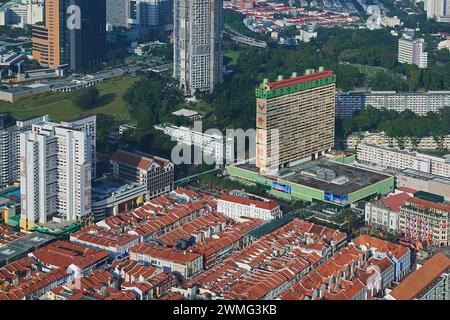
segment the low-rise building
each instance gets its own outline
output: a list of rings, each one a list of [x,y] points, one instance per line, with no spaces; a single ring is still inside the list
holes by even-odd
[[[405,169],[400,172],[396,177],[397,188],[404,188],[404,187],[423,191],[441,196],[447,201],[450,201],[450,178],[442,177],[434,174],[422,172],[412,169]]]
[[[405,169],[413,169],[418,171],[446,177],[450,177],[450,162],[448,159],[440,157],[427,155],[417,152],[402,150],[398,148],[391,148],[363,142],[358,144],[357,151],[357,161],[362,164],[371,166],[386,170],[390,172],[397,173]]]
[[[370,228],[376,228],[376,229],[395,234],[398,234],[399,230],[399,218],[400,208],[407,200],[411,198],[409,194],[405,192],[400,192],[377,201],[367,202],[365,206],[365,224]]]
[[[222,195],[218,200],[217,208],[218,212],[223,214],[235,220],[239,220],[242,218],[253,218],[266,220],[276,219],[282,217],[282,211],[276,201],[250,195],[249,197],[245,197],[229,194],[231,195]]]
[[[184,278],[187,279],[194,277],[201,273],[203,269],[203,256],[200,254],[168,248],[150,243],[142,243],[130,249],[130,259],[136,261],[149,264],[180,275]]]
[[[190,121],[194,121],[199,120],[203,117],[197,112],[192,110],[186,109],[180,109],[180,110],[173,112],[172,115],[186,118]]]
[[[449,289],[450,277],[450,259],[446,257],[443,253],[438,253],[432,257],[422,266],[405,278],[401,283],[385,296],[385,300],[450,300],[450,293]]]
[[[450,148],[450,135],[446,135],[438,139],[431,136],[420,138],[406,137],[400,140],[398,139],[389,137],[383,132],[355,132],[345,138],[344,145],[344,149],[357,149],[358,144],[362,142],[388,147],[389,146],[395,146],[399,147],[402,146],[406,149],[433,150]]]
[[[91,226],[83,229],[70,235],[70,242],[79,245],[98,250],[104,250],[110,253],[110,256],[114,257],[128,252],[130,248],[138,244],[140,240],[138,236],[125,233],[115,232],[96,226]]]
[[[111,157],[110,161],[112,169],[112,173],[113,177],[141,184],[147,186],[147,190],[148,198],[154,198],[160,195],[171,191],[174,186],[174,167],[173,163],[166,159],[141,153],[133,153],[122,150],[117,150]]]
[[[107,175],[93,181],[91,190],[92,212],[95,221],[99,221],[107,217],[118,214],[135,207],[147,201],[148,189],[147,185],[119,179],[115,179]]]
[[[99,251],[74,244],[64,241],[58,241],[31,252],[29,255],[36,263],[40,265],[43,271],[49,271],[59,269],[63,270],[68,273],[72,274],[76,277],[85,275],[91,272],[107,261],[109,255],[107,251]]]
[[[393,265],[392,273],[386,273],[386,277],[383,280],[383,288],[392,286],[395,282],[399,282],[410,272],[411,266],[411,253],[410,249],[400,245],[395,244],[391,242],[381,240],[377,238],[366,235],[362,235],[353,240],[353,243],[357,245],[359,249],[369,252],[372,258],[380,261],[385,258],[388,258]],[[381,264],[373,263],[376,265],[383,265]]]
[[[421,116],[425,116],[429,112],[438,112],[442,107],[450,105],[450,91],[407,92],[385,91],[356,91],[352,92],[341,92],[336,97],[336,117],[341,118],[347,118],[351,117],[355,111],[364,109],[365,107],[370,106],[379,109],[385,108],[389,110],[394,110],[398,112],[409,110]]]
[[[184,144],[188,146],[194,146],[200,149],[203,153],[203,155],[211,157],[215,160],[216,164],[222,164],[226,161],[230,161],[234,159],[234,139],[230,137],[225,137],[221,134],[209,134],[206,132],[197,131],[191,128],[181,126],[177,126],[167,123],[158,125],[154,128],[161,131],[165,134],[170,136],[173,140],[178,142],[178,144]]]
[[[441,204],[417,198],[411,198],[405,202],[405,204],[401,206],[399,218],[399,227],[400,235],[410,241],[420,241],[420,242],[435,246],[445,246],[449,245],[450,235],[449,221],[450,219],[450,205]]]
[[[27,86],[17,86],[5,88],[0,90],[0,101],[12,103],[16,102],[21,99],[24,98],[40,94],[50,92],[50,87],[46,84],[31,84]]]

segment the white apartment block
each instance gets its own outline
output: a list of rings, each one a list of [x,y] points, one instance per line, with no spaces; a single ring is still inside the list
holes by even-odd
[[[15,126],[4,128],[0,127],[0,188],[4,187],[18,181],[19,180],[20,166],[20,155],[19,134],[30,129],[32,125],[49,121],[49,116],[44,116],[35,118],[22,121],[17,121]]]
[[[358,144],[362,142],[388,147],[389,146],[399,146],[399,142],[397,139],[388,137],[384,132],[362,132],[360,133],[353,133],[349,136],[348,136],[344,142],[344,147],[347,149],[356,149]],[[442,140],[437,141],[431,136],[418,139],[415,145],[413,144],[412,139],[406,137],[403,142],[405,149],[413,149],[430,150],[434,150],[440,148],[450,148],[450,135],[445,135]]]
[[[205,156],[209,156],[214,158],[217,165],[223,164],[226,160],[231,161],[234,159],[234,138],[225,137],[221,134],[209,134],[205,132],[197,131],[191,128],[169,124],[155,125],[155,129],[162,131],[165,134],[171,136],[172,140],[178,142],[178,144],[184,144],[200,148]]]
[[[337,95],[336,100],[336,113],[338,117],[343,118],[351,117],[356,110],[361,110],[368,106],[371,106],[378,109],[384,108],[401,112],[408,109],[417,114],[422,116],[430,112],[438,112],[442,107],[450,105],[450,91],[444,91],[412,92],[377,91],[372,91],[368,92],[344,92]]]
[[[223,23],[223,7],[222,0],[174,0],[174,77],[179,80],[182,90],[188,95],[192,95],[197,91],[201,91],[212,92],[216,84],[223,82],[223,41],[222,37]]]
[[[405,169],[412,169],[423,172],[445,177],[450,177],[450,161],[444,158],[426,155],[421,153],[403,150],[365,143],[358,143],[357,152],[357,161],[362,164],[376,167],[380,169],[396,173]]]
[[[91,172],[93,180],[96,176],[96,119],[96,115],[90,115],[88,116],[82,117],[78,119],[73,120],[69,122],[61,122],[61,126],[65,126],[79,130],[86,134],[89,146],[88,151],[88,156],[91,166]]]
[[[20,173],[21,195],[21,219],[20,224],[23,229],[31,229],[37,224],[44,224],[50,222],[80,222],[91,215],[91,165],[89,155],[89,140],[84,132],[76,129],[58,125],[54,123],[45,123],[38,125],[33,125],[31,131],[20,133]]]
[[[413,37],[405,36],[399,40],[398,47],[398,62],[401,63],[412,64],[416,65],[420,68],[425,69],[428,65],[428,53],[424,51],[425,47],[425,43],[423,39],[414,39]]]
[[[244,197],[232,195],[223,195],[218,200],[217,211],[235,220],[240,220],[243,218],[254,218],[266,221],[274,219],[281,218],[282,212],[279,205],[275,201],[253,196],[252,199]]]

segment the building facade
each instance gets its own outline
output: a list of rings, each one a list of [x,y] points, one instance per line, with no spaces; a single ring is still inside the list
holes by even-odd
[[[367,202],[365,206],[365,224],[370,228],[375,228],[382,231],[387,232],[394,234],[399,234],[399,218],[400,208],[405,202],[407,200],[411,198],[407,193],[399,193],[377,201],[371,202]]]
[[[450,300],[450,292],[449,288],[450,284],[450,260],[444,253],[437,253],[423,264],[420,268],[417,269],[409,275],[396,287],[383,298],[387,300]]]
[[[355,132],[345,138],[344,145],[344,149],[357,149],[358,144],[361,142],[365,142],[371,144],[379,145],[387,147],[390,146],[402,146],[406,149],[432,150],[441,149],[448,149],[450,146],[450,135],[445,135],[440,139],[436,139],[431,136],[421,138],[405,137],[403,140],[399,141],[399,139],[393,138],[388,137],[384,132],[361,132],[359,133]]]
[[[422,69],[426,69],[428,65],[428,54],[425,50],[425,43],[424,39],[415,39],[412,37],[404,35],[399,41],[398,46],[398,62],[403,63],[415,65]]]
[[[98,65],[104,62],[106,55],[106,4],[105,0],[45,0],[45,24],[34,24],[32,33],[33,51],[33,59],[37,60],[43,67],[54,67],[62,65],[68,65],[72,70],[89,69]]]
[[[194,129],[182,126],[177,126],[166,123],[155,126],[155,129],[159,130],[170,136],[175,141],[179,144],[183,144],[196,147],[200,149],[205,157],[212,157],[217,165],[221,165],[225,162],[234,162],[235,157],[234,154],[234,138],[229,137],[225,137],[221,134],[210,134],[207,132],[198,131]]]
[[[127,151],[119,150],[112,155],[110,160],[113,177],[118,178],[137,183],[147,186],[147,190],[148,198],[153,198],[173,190],[174,184],[174,165],[169,160],[154,156],[151,156],[139,153],[131,153]]]
[[[380,109],[384,108],[401,112],[406,110],[410,110],[419,115],[423,116],[430,112],[438,112],[442,107],[450,105],[450,91],[442,91],[414,92],[410,93],[406,92],[384,91],[362,91],[360,92],[343,92],[338,94],[336,98],[336,116],[339,118],[347,118],[351,117],[355,111],[361,110],[368,106],[371,106]]]
[[[450,206],[416,198],[411,198],[405,202],[405,204],[401,206],[399,218],[399,225],[400,235],[410,241],[419,241],[434,246],[448,246],[450,237],[449,218],[450,220]]]
[[[20,150],[19,137],[20,133],[29,130],[33,124],[37,124],[49,121],[49,116],[44,116],[35,118],[22,121],[17,121],[15,126],[7,128],[0,128],[0,188],[4,187],[20,180]]]
[[[180,83],[182,90],[188,95],[193,95],[197,91],[201,91],[212,92],[215,86],[223,81],[223,41],[222,37],[223,27],[223,5],[222,0],[174,0],[174,70],[173,75]]]
[[[433,19],[439,22],[450,22],[450,1],[448,0],[425,0],[424,3],[424,9],[426,10],[428,19]]]
[[[239,220],[243,218],[254,218],[266,221],[274,219],[281,218],[282,212],[279,205],[275,201],[261,198],[249,198],[233,195],[223,195],[218,200],[217,207],[217,211],[235,220]]]
[[[174,249],[146,243],[142,243],[130,249],[130,258],[131,260],[150,264],[155,266],[181,275],[184,279],[188,279],[194,277],[203,271],[203,255],[191,252],[182,251]]]
[[[33,125],[31,131],[20,133],[20,166],[21,204],[21,216],[20,225],[22,229],[30,230],[37,224],[45,224],[49,222],[79,222],[89,218],[91,211],[91,165],[89,155],[89,142],[85,133],[76,129],[60,126],[54,123],[45,123],[40,125]]]
[[[427,192],[441,196],[447,201],[450,201],[450,178],[447,178],[432,174],[426,173],[411,169],[405,169],[400,172],[396,177],[396,184],[398,188],[404,187]]]
[[[305,76],[298,76],[294,73],[290,79],[283,80],[281,76],[274,82],[265,81],[256,91],[257,104],[256,109],[256,166],[262,171],[278,170],[280,166],[306,159],[317,158],[326,151],[330,151],[334,144],[335,100],[335,88],[336,76],[330,71],[324,71],[322,67],[316,74],[310,69]]]
[[[401,150],[398,148],[391,148],[363,142],[358,144],[357,151],[357,161],[362,164],[376,167],[390,172],[397,173],[405,169],[411,169],[444,177],[450,177],[450,161],[445,158],[438,157],[405,150]]]

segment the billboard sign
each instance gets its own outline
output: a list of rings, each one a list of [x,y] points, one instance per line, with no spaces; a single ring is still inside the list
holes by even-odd
[[[325,192],[324,197],[324,201],[326,201],[339,204],[342,205],[346,205],[349,203],[347,195],[338,195],[327,192]]]
[[[275,182],[273,182],[272,185],[272,189],[281,192],[291,194],[291,186],[290,186]]]

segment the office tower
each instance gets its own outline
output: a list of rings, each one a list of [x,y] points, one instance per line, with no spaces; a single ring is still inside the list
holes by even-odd
[[[306,75],[298,76],[295,72],[290,79],[283,80],[281,76],[274,82],[269,82],[266,78],[256,91],[257,104],[256,109],[256,166],[263,172],[275,172],[281,166],[298,163],[304,160],[316,159],[334,146],[335,110],[335,87],[336,77],[332,71],[324,71],[322,66],[316,74],[313,70],[307,70]]]
[[[105,60],[106,52],[106,0],[45,0],[45,24],[34,24],[32,33],[33,51],[33,58],[39,62],[42,66],[49,67],[53,67],[63,65],[67,65],[73,70],[88,69],[100,64]],[[72,10],[73,6],[78,6],[79,12]],[[72,23],[79,20],[80,24]]]
[[[16,122],[16,125],[7,128],[0,125],[0,188],[4,187],[18,181],[19,179],[20,168],[19,141],[19,134],[28,130],[30,130],[32,125],[50,121],[48,116],[39,117]]]
[[[106,0],[106,23],[114,27],[128,27],[127,14],[128,2],[129,4],[130,0]]]
[[[206,0],[174,0],[174,77],[180,81],[181,87],[185,94],[192,95],[197,91],[203,91],[212,92],[216,84],[221,83],[223,79],[223,47],[222,34],[223,26],[222,1]]]
[[[112,173],[115,178],[123,179],[129,181],[138,183],[147,186],[148,198],[153,198],[167,192],[171,191],[174,186],[174,167],[173,163],[166,159],[141,153],[132,153],[122,150],[118,150],[112,155],[110,160]]]
[[[450,0],[425,0],[424,5],[424,7],[427,13],[427,18],[430,19],[434,19],[439,22],[450,22]]]
[[[398,48],[398,62],[401,63],[412,64],[416,65],[420,68],[427,69],[428,57],[428,53],[424,52],[425,44],[424,39],[416,39],[412,36],[408,35],[404,35],[399,41]]]
[[[134,25],[147,28],[150,30],[171,31],[173,27],[173,0],[128,0],[127,5],[127,21],[129,25]]]
[[[30,230],[37,224],[45,224],[49,222],[62,223],[81,222],[91,215],[91,165],[89,157],[89,144],[86,133],[79,130],[48,122],[40,125],[33,125],[31,131],[20,133],[20,173],[21,195],[21,216],[20,225],[22,229]]]

